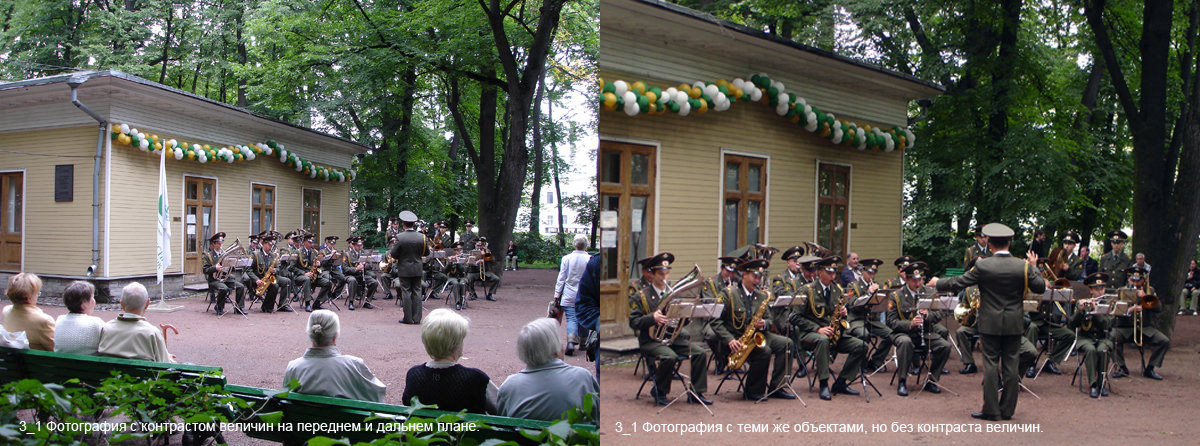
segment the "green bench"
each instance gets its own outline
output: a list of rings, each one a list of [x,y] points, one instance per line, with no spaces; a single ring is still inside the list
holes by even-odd
[[[309,439],[318,435],[334,438],[347,438],[351,443],[368,442],[400,429],[399,424],[408,420],[410,410],[413,416],[433,420],[433,429],[412,430],[415,435],[438,430],[437,418],[458,413],[431,409],[417,409],[413,412],[412,407],[314,395],[291,393],[279,397],[277,390],[226,384],[226,391],[249,402],[254,407],[262,407],[258,414],[283,413],[279,423],[290,426],[289,430],[265,430],[243,429],[244,433],[250,437],[290,444],[303,444]],[[469,413],[465,413],[459,425],[463,439],[470,439],[477,444],[489,439],[529,444],[537,444],[520,434],[521,429],[542,430],[552,426],[555,422]],[[321,422],[340,427],[336,432],[315,432],[311,429],[297,429],[301,426],[315,426]],[[598,426],[590,424],[575,424],[573,428],[595,433]],[[257,415],[244,422],[254,424],[266,421]],[[485,423],[487,428],[470,429],[468,423]]]
[[[39,380],[44,383],[62,383],[72,379],[77,379],[86,384],[96,386],[109,377],[114,370],[131,376],[150,379],[164,373],[166,377],[174,379],[192,378],[203,376],[202,384],[207,385],[225,385],[226,381],[220,367],[156,362],[141,360],[50,352],[25,349],[0,348],[0,384],[28,378]]]
[[[965,272],[963,268],[947,268],[945,272],[944,277],[954,277],[963,275]]]

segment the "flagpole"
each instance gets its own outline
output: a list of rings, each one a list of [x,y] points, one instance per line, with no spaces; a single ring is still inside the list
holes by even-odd
[[[172,312],[180,310],[184,306],[170,306],[165,301],[165,295],[164,270],[171,264],[170,251],[170,228],[169,217],[170,213],[167,195],[165,163],[167,149],[163,148],[160,154],[160,165],[157,224],[157,254],[156,258],[157,270],[157,280],[160,286],[160,299],[158,303],[148,309],[148,311],[161,312]]]

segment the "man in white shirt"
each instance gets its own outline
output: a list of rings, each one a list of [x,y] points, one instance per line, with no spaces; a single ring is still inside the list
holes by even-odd
[[[175,362],[173,356],[167,350],[164,331],[168,328],[175,330],[171,325],[166,324],[160,325],[162,331],[145,320],[144,314],[149,305],[147,289],[139,283],[133,282],[123,288],[121,303],[123,312],[114,319],[105,324],[101,331],[98,349],[100,355],[105,356],[163,362]]]
[[[575,312],[575,303],[579,282],[585,269],[590,256],[585,250],[588,243],[587,235],[579,234],[574,239],[573,243],[575,250],[561,258],[560,270],[555,287],[555,304],[564,309],[566,330],[568,339],[565,354],[572,357],[575,350],[581,340]]]

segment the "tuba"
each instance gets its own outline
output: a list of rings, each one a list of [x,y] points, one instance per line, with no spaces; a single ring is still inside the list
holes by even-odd
[[[811,255],[818,257],[828,257],[834,255],[834,252],[828,249],[823,247],[816,243],[808,241],[805,241],[804,244]]]
[[[677,280],[674,285],[668,285],[668,289],[661,299],[658,306],[654,311],[663,313],[665,315],[670,303],[683,292],[704,284],[699,265],[694,265],[693,269],[683,277]],[[671,345],[681,331],[683,322],[678,318],[669,319],[665,324],[651,328],[650,336],[665,345]]]
[[[221,264],[230,254],[244,255],[246,252],[244,247],[240,245],[240,238],[236,238],[233,244],[219,253],[218,257],[214,261],[214,265]],[[228,279],[232,268],[223,268],[223,269],[214,273],[213,277],[214,279],[222,282]]]

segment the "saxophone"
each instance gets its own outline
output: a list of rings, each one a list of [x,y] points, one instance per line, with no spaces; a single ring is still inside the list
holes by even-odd
[[[260,280],[264,282],[256,288],[255,293],[258,296],[264,296],[269,286],[276,283],[276,274],[270,271],[275,268],[281,255],[276,255],[271,264],[267,269],[268,274]]]
[[[844,307],[844,303],[839,301],[834,307],[829,326],[833,331],[829,336],[831,346],[832,345],[836,345],[840,338],[844,330],[849,328],[849,325],[841,311],[838,311],[840,307]],[[855,293],[855,288],[851,288],[844,296],[854,297]]]
[[[750,353],[755,347],[762,348],[766,346],[765,336],[756,330],[757,322],[763,319],[763,316],[772,299],[768,290],[768,296],[757,309],[742,335],[738,340],[743,345],[742,349],[729,355],[727,369],[734,370],[740,369],[747,359]]]

